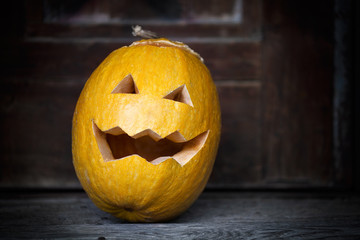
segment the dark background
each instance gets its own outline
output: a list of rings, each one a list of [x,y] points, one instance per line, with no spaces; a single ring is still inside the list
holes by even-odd
[[[131,26],[139,24],[163,37],[185,42],[203,57],[212,74],[219,93],[222,110],[223,127],[219,152],[207,189],[333,189],[360,190],[359,123],[359,14],[357,1],[320,1],[210,0],[132,1],[98,0],[64,1],[54,0],[9,1],[1,8],[0,113],[0,189],[77,189],[81,187],[77,179],[72,165],[71,146],[71,121],[76,101],[85,82],[97,65],[113,50],[139,39],[131,36]]]

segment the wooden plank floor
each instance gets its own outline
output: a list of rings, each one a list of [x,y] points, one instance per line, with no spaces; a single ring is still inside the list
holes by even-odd
[[[0,204],[0,239],[52,239],[56,238],[69,239],[315,239],[360,239],[360,194],[332,192],[230,192],[204,192],[192,207],[184,214],[178,218],[168,223],[140,224],[127,223],[97,209],[83,192],[38,192],[16,193],[7,191],[1,193]]]

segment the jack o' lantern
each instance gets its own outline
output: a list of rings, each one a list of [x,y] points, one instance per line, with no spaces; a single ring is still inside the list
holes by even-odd
[[[220,109],[216,89],[209,72],[199,55],[184,44],[163,39],[149,39],[135,42],[131,45],[114,51],[99,65],[85,84],[77,103],[73,119],[72,141],[73,163],[78,177],[84,189],[92,200],[99,208],[125,220],[149,222],[169,220],[185,211],[197,198],[205,187],[213,166],[219,142],[220,128]]]

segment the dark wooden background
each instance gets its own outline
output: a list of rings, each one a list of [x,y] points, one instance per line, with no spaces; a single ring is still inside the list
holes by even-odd
[[[113,50],[137,40],[131,34],[131,26],[137,24],[168,38],[185,42],[203,57],[212,74],[219,92],[222,110],[223,128],[219,152],[208,187],[214,189],[284,189],[315,188],[350,189],[359,188],[359,160],[355,150],[359,134],[354,119],[358,102],[354,101],[358,87],[354,82],[358,60],[355,56],[354,31],[357,27],[351,7],[352,1],[321,1],[299,0],[292,1],[232,0],[198,0],[147,1],[143,0],[106,1],[94,0],[69,1],[51,0],[30,0],[26,1],[13,1],[1,9],[2,25],[0,73],[0,188],[39,188],[56,189],[81,188],[72,167],[71,144],[71,120],[76,101],[85,82],[97,65]]]

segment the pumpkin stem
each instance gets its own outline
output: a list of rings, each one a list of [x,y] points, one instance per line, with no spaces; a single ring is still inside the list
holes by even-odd
[[[136,26],[132,26],[133,32],[132,30],[132,35],[134,36],[138,36],[144,38],[155,38],[157,37],[156,33],[146,30],[143,30],[141,26],[137,25]]]

